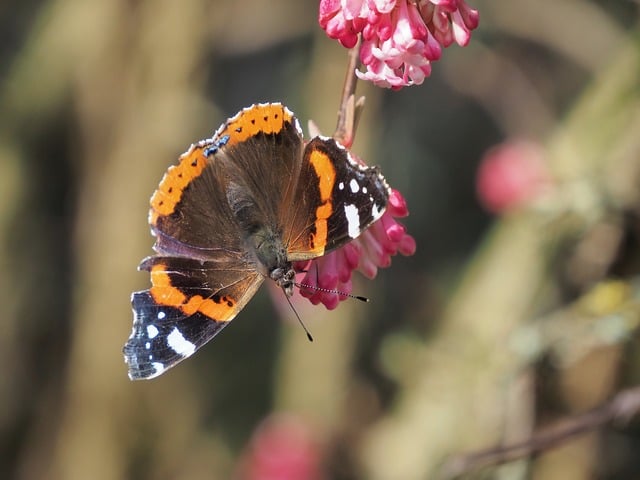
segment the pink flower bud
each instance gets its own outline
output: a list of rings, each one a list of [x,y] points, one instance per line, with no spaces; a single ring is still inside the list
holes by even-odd
[[[544,152],[538,144],[526,141],[511,141],[499,145],[488,150],[481,161],[477,176],[477,190],[480,201],[487,210],[493,213],[500,213],[523,205],[539,196],[552,182],[544,160]]]

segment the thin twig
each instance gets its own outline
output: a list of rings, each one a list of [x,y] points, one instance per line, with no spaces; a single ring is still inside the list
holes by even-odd
[[[640,411],[640,387],[634,387],[620,392],[607,403],[583,413],[563,420],[534,434],[527,440],[509,445],[495,447],[450,458],[443,466],[439,478],[448,479],[455,478],[471,471],[490,466],[499,465],[546,450],[567,442],[577,436],[594,430],[609,422],[622,421],[628,421]]]
[[[358,120],[359,114],[364,104],[364,97],[361,97],[356,103],[355,95],[357,80],[355,73],[359,63],[360,42],[356,46],[349,51],[347,70],[343,87],[342,95],[338,112],[338,117],[336,129],[333,137],[347,147],[352,145]]]

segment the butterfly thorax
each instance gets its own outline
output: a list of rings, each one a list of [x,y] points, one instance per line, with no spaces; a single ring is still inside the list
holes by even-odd
[[[265,275],[274,280],[279,287],[283,289],[288,296],[292,296],[293,292],[295,273],[292,264],[287,258],[287,254],[286,249],[281,239],[281,235],[268,227],[264,227],[250,235],[249,242],[255,258],[254,259],[259,266],[259,270]]]

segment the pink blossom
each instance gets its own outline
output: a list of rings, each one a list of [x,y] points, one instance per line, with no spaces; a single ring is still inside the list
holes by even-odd
[[[367,2],[364,0],[323,0],[320,2],[319,15],[319,22],[322,27],[330,38],[337,39],[345,48],[351,48],[357,44],[357,34],[361,32],[365,25],[368,14]]]
[[[352,291],[351,275],[354,270],[360,271],[365,277],[372,279],[376,276],[378,268],[390,267],[391,257],[399,253],[405,256],[414,255],[416,248],[415,240],[407,234],[404,226],[395,219],[409,215],[405,200],[397,190],[392,190],[386,210],[382,217],[358,237],[343,247],[310,262],[296,262],[295,269],[306,272],[299,281],[301,295],[307,298],[315,305],[322,303],[326,308],[331,310],[348,297],[339,293],[348,294]]]
[[[459,46],[466,46],[470,40],[471,30],[477,28],[479,21],[479,15],[477,11],[470,8],[464,1],[452,0],[430,0],[429,2],[420,2],[420,10],[423,17],[435,37],[442,46],[447,47],[455,41]]]
[[[462,0],[320,0],[319,23],[330,38],[337,39],[344,47],[351,48],[357,44],[359,34],[362,38],[360,60],[365,68],[364,72],[356,71],[359,78],[371,81],[378,86],[398,89],[404,86],[421,84],[431,71],[431,63],[441,57],[441,48],[450,46],[454,41],[463,46],[468,44],[472,30],[477,27],[479,19],[478,12],[472,9]]]
[[[322,458],[322,450],[317,435],[308,423],[292,415],[278,414],[270,416],[260,424],[252,436],[249,446],[241,462],[239,479],[246,480],[319,480],[325,478],[321,469]]]
[[[500,213],[523,205],[539,196],[551,185],[551,177],[544,160],[544,152],[538,144],[529,141],[517,140],[498,145],[487,151],[482,160],[478,171],[476,181],[478,196],[483,206],[492,213]]]

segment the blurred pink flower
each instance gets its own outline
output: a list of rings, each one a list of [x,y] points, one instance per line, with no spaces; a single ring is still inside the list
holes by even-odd
[[[399,253],[405,256],[414,255],[416,248],[415,240],[407,234],[404,226],[395,219],[409,215],[405,200],[397,190],[392,190],[386,210],[382,217],[358,237],[343,247],[319,258],[305,262],[297,262],[294,266],[296,270],[305,272],[299,283],[301,284],[300,293],[315,305],[322,303],[326,308],[331,310],[348,297],[335,292],[348,294],[352,292],[351,274],[355,269],[371,280],[376,276],[378,268],[390,267],[392,256]]]
[[[487,210],[493,213],[500,213],[523,205],[533,200],[546,190],[552,183],[551,177],[544,160],[544,150],[537,144],[529,141],[517,140],[497,145],[486,152],[479,166],[476,180],[478,196],[481,203]]]
[[[247,450],[241,461],[239,479],[244,480],[320,480],[325,478],[322,472],[322,448],[316,434],[308,423],[292,415],[279,414],[269,417],[260,424],[254,432]]]
[[[366,72],[355,72],[358,76],[379,86],[398,89],[404,86],[421,84],[431,71],[431,62],[440,59],[442,47],[447,47],[455,42],[463,46],[468,44],[472,30],[477,27],[479,20],[478,12],[472,9],[462,0],[321,0],[319,10],[319,23],[330,38],[337,39],[344,47],[351,48],[355,46],[360,34],[363,40],[359,57]]]
[[[450,46],[454,41],[461,46],[465,46],[470,42],[471,32],[479,25],[479,15],[477,11],[469,7],[464,1],[458,0],[431,0],[419,2],[419,8],[422,16],[429,29],[438,42],[444,47]]]

